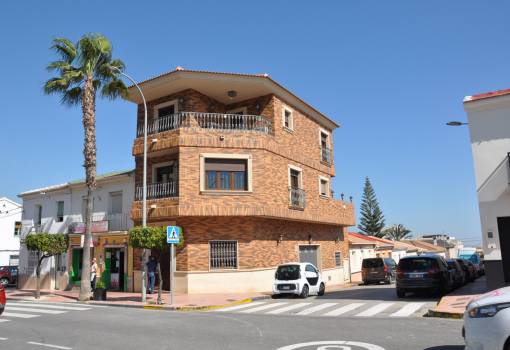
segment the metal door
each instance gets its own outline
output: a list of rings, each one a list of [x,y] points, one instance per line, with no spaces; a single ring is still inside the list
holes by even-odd
[[[318,246],[312,245],[308,245],[310,246],[300,246],[299,249],[299,258],[300,262],[307,262],[312,264],[318,268],[319,268],[318,259]]]

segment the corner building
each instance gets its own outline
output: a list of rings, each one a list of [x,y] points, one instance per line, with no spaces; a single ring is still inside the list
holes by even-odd
[[[219,292],[250,292],[271,290],[275,267],[279,264],[294,261],[308,261],[314,263],[322,272],[328,284],[339,284],[349,281],[347,227],[355,224],[353,204],[333,197],[331,181],[335,174],[332,135],[337,124],[266,75],[235,74],[178,69],[140,83],[148,104],[147,216],[149,225],[177,225],[182,227],[185,244],[177,249],[175,286],[178,291],[190,293]],[[136,224],[141,224],[142,212],[143,143],[144,109],[140,95],[134,87],[130,87],[128,100],[138,104],[137,131],[132,153],[136,160],[135,195],[130,216]],[[162,269],[165,276],[170,270],[170,261],[164,255]],[[135,276],[141,269],[140,259],[134,258]],[[168,289],[168,276],[164,281]]]

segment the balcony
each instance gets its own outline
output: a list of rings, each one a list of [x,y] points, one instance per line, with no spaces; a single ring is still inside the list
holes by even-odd
[[[148,200],[152,199],[156,199],[177,197],[177,193],[178,183],[176,182],[165,182],[163,183],[153,183],[147,185],[147,198]],[[140,202],[143,198],[143,186],[136,186],[135,200]]]
[[[191,112],[180,112],[180,113],[169,115],[164,117],[149,121],[147,131],[149,135],[161,132],[185,128],[193,128],[209,130],[230,131],[246,131],[257,132],[265,134],[269,134],[273,128],[270,120],[260,115],[249,115],[229,114],[213,113]],[[144,126],[140,125],[137,131],[137,137],[142,137],[144,133]]]
[[[113,214],[92,214],[92,222],[91,231],[96,233],[114,231],[125,231],[131,228],[133,225],[128,213],[117,213]],[[79,234],[85,233],[85,221],[82,215],[74,215],[66,217],[69,222],[68,227],[68,233],[72,233]]]
[[[332,150],[329,148],[325,147],[321,147],[321,161],[329,165],[333,164],[332,163]]]
[[[305,197],[305,191],[302,189],[289,187],[289,199],[290,203],[289,204],[291,208],[296,209],[304,209],[306,204]]]

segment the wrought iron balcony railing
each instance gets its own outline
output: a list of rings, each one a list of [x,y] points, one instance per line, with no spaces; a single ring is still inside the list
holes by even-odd
[[[332,164],[332,152],[330,148],[322,147],[321,148],[321,158],[322,162],[324,162],[330,165]]]
[[[147,134],[154,134],[160,132],[182,128],[192,128],[209,129],[227,131],[250,131],[263,133],[267,134],[271,132],[272,128],[271,121],[263,116],[256,115],[223,114],[219,113],[187,112],[178,113],[155,119],[148,122]],[[142,124],[137,131],[137,137],[143,136],[144,128]]]
[[[155,183],[147,185],[147,199],[169,198],[173,197],[177,197],[177,188],[178,182],[165,182],[163,183]],[[135,200],[139,201],[142,200],[143,194],[143,186],[137,186],[135,196]]]
[[[290,206],[296,208],[304,209],[306,204],[305,192],[303,189],[290,187],[289,190],[289,194]]]

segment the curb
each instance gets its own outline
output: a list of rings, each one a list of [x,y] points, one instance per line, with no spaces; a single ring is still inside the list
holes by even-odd
[[[428,313],[424,316],[427,317],[435,317],[439,318],[456,319],[461,319],[463,318],[463,314],[461,313],[456,313],[442,312],[436,311],[429,309]]]

